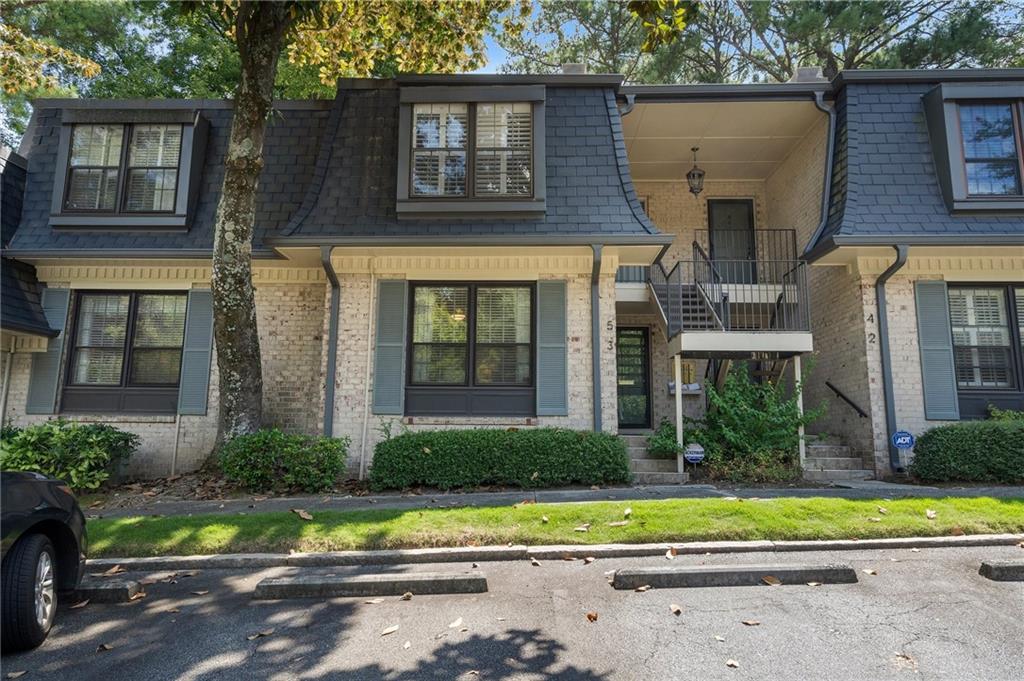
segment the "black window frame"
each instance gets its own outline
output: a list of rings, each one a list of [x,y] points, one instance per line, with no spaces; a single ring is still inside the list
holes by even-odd
[[[124,217],[166,216],[175,214],[176,209],[156,211],[136,211],[127,209],[127,191],[129,171],[150,168],[146,166],[130,166],[130,148],[136,125],[178,127],[180,131],[178,162],[174,167],[175,173],[175,189],[173,205],[177,206],[182,180],[181,174],[183,158],[185,154],[185,124],[173,122],[103,123],[84,122],[71,124],[69,145],[66,162],[64,188],[60,203],[62,215],[78,215]],[[94,126],[120,126],[122,130],[121,148],[119,152],[118,178],[115,200],[113,209],[74,209],[66,207],[73,169],[91,169],[93,166],[71,166],[71,159],[75,133],[80,128]],[[161,170],[167,170],[171,167],[165,167]]]
[[[963,282],[949,283],[947,289],[947,306],[949,292],[960,289],[999,289],[1003,291],[1010,337],[1010,372],[1014,385],[1006,387],[983,386],[977,387],[961,387],[956,380],[956,387],[961,416],[963,420],[983,419],[988,416],[988,406],[992,405],[1000,408],[1020,410],[1024,408],[1024,347],[1022,343],[1021,328],[1024,323],[1024,309],[1017,305],[1016,294],[1017,289],[1024,290],[1024,282],[1001,282],[997,281]],[[954,353],[954,371],[956,371],[956,346],[955,341],[952,346]],[[952,319],[950,316],[950,330],[951,336],[953,331]]]
[[[425,280],[409,282],[408,291],[406,330],[408,340],[405,356],[405,370],[406,416],[536,416],[535,404],[537,348],[537,300],[536,281],[439,281]],[[476,368],[477,348],[477,293],[480,288],[512,288],[528,290],[530,295],[530,381],[525,384],[508,384],[482,383],[478,381]],[[443,288],[467,288],[465,380],[459,384],[414,382],[413,376],[415,346],[420,345],[414,342],[415,298],[417,288]],[[513,347],[525,344],[493,344]],[[495,406],[498,400],[503,404],[499,407]]]
[[[974,200],[1010,200],[1024,198],[1024,147],[1022,121],[1024,114],[1024,99],[1002,99],[956,100],[956,124],[959,138],[960,152],[960,159],[963,169],[965,197]],[[1000,162],[1004,163],[1010,160],[1005,158],[969,157],[963,133],[961,111],[964,106],[983,106],[986,105],[1005,105],[1010,109],[1011,119],[1011,127],[1014,140],[1018,192],[1009,194],[993,194],[987,193],[971,194],[968,163]]]
[[[160,290],[82,289],[74,292],[68,346],[63,376],[61,411],[72,413],[80,412],[101,413],[145,413],[176,414],[183,358],[179,360],[178,380],[173,383],[133,383],[131,379],[135,350],[174,349],[169,346],[134,348],[137,325],[139,299],[143,296],[177,296],[185,299],[185,319],[182,330],[182,345],[177,349],[184,351],[184,333],[188,315],[187,290]],[[122,359],[119,383],[105,385],[78,383],[73,379],[79,349],[89,347],[77,344],[81,322],[82,300],[90,296],[128,296],[129,300],[125,326],[125,335],[122,347]]]

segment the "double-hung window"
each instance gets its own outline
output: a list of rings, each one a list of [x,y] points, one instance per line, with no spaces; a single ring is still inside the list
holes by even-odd
[[[410,299],[410,334],[407,389],[407,412],[411,414],[520,415],[533,414],[534,354],[533,331],[533,286],[528,284],[425,284],[413,284]]]
[[[532,193],[533,161],[533,116],[531,103],[422,103],[413,105],[413,143],[411,173],[411,195],[418,197],[529,197]]]
[[[171,213],[175,209],[182,138],[182,124],[140,124],[136,125],[80,124],[72,128],[63,208],[66,212],[127,213]]]
[[[131,411],[171,412],[175,409],[181,364],[187,301],[185,293],[145,292],[81,292],[77,297],[77,310],[72,331],[63,406],[65,411]]]
[[[1021,142],[1020,137],[1020,114],[1021,106],[1020,102],[1005,101],[1001,102],[961,102],[959,106],[959,119],[963,148],[964,162],[968,196],[982,197],[989,196],[1018,196],[1022,194]]]

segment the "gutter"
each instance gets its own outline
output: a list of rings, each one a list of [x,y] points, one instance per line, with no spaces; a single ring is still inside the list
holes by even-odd
[[[532,246],[545,247],[570,245],[581,246],[591,246],[597,238],[604,245],[656,245],[671,244],[675,236],[661,233],[653,234],[639,232],[632,234],[583,234],[567,235],[561,234],[539,235],[483,235],[457,236],[417,235],[390,237],[378,235],[356,236],[326,236],[306,235],[267,238],[263,240],[264,245],[279,248],[309,246],[390,247],[403,246],[430,247],[519,246]]]
[[[599,289],[603,244],[592,244],[593,258],[591,285],[592,345],[593,427],[595,432],[600,432],[602,428],[602,391],[600,371],[601,367],[600,354],[601,348],[600,329],[601,325],[600,314],[600,293]]]
[[[327,346],[327,355],[324,402],[324,436],[333,437],[333,418],[335,395],[335,380],[337,356],[337,347],[339,331],[340,285],[335,271],[331,262],[331,248],[324,245],[321,249],[321,261],[331,289]]]
[[[813,250],[826,227],[828,220],[831,195],[831,188],[835,146],[835,138],[837,119],[834,105],[825,105],[822,92],[816,92],[814,103],[817,108],[827,114],[829,119],[824,178],[821,203],[821,219],[815,231],[805,247],[804,252],[805,257]]]
[[[885,286],[886,282],[905,265],[908,257],[909,246],[905,244],[892,245],[896,252],[896,260],[875,281],[877,314],[885,407],[886,428],[890,467],[893,473],[904,473],[900,458],[899,450],[892,444],[892,437],[896,429],[895,397],[894,392],[889,341]]]

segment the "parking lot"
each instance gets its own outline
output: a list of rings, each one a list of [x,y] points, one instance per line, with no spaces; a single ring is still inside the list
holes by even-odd
[[[3,672],[28,671],[24,678],[128,680],[199,679],[544,679],[973,679],[997,681],[1020,678],[1024,657],[1024,582],[992,582],[977,575],[981,560],[1024,559],[1024,550],[1012,545],[971,549],[940,549],[677,556],[672,565],[759,565],[848,563],[855,568],[860,582],[846,585],[664,589],[616,591],[609,586],[606,573],[619,568],[669,564],[666,558],[529,562],[361,567],[358,571],[484,571],[489,579],[488,594],[400,597],[273,601],[252,601],[252,588],[263,577],[296,573],[297,568],[198,571],[190,576],[164,571],[128,576],[158,580],[146,586],[146,597],[120,605],[91,604],[71,610],[65,602],[50,638],[37,651],[3,658]],[[356,568],[333,568],[322,573],[358,572]]]

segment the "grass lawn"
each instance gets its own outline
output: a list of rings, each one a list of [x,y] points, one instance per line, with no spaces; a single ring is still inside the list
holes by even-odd
[[[240,515],[198,515],[190,517],[136,517],[89,520],[90,555],[123,557],[152,555],[345,550],[506,544],[563,544],[673,542],[705,540],[774,540],[899,537],[989,533],[1024,532],[1024,499],[962,498],[879,501],[824,498],[783,498],[758,500],[696,499],[566,504],[522,504],[508,507],[410,510],[314,511],[312,521],[304,521],[294,513],[283,512]],[[633,509],[626,526],[608,526],[612,522],[624,520],[624,509]],[[588,533],[573,530],[589,522]],[[936,511],[935,519],[926,518],[927,509]]]

